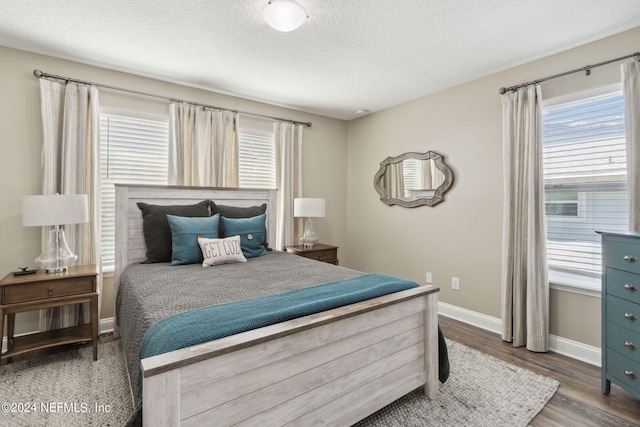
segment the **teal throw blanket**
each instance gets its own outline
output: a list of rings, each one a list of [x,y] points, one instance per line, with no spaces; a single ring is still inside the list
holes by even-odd
[[[367,274],[353,278],[295,290],[279,294],[194,309],[174,315],[159,321],[146,332],[140,350],[141,359],[199,344],[243,332],[305,316],[419,286],[417,283],[382,274]]]

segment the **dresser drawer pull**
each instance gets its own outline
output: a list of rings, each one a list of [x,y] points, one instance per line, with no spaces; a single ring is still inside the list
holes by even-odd
[[[635,262],[637,258],[634,256],[630,255],[626,255],[623,257],[624,261],[626,261],[630,263]]]
[[[51,296],[53,295],[53,292],[54,288],[50,286],[48,289],[48,295]]]
[[[629,377],[636,380],[637,376],[632,370],[629,370],[625,369],[624,374]]]
[[[632,350],[635,350],[637,347],[633,342],[627,341],[625,339],[624,346]]]
[[[637,316],[632,313],[625,313],[624,316],[625,319],[632,320],[636,320],[637,318]]]
[[[636,291],[637,289],[638,288],[634,285],[626,283],[625,285],[624,283],[624,289],[628,290],[629,291]]]

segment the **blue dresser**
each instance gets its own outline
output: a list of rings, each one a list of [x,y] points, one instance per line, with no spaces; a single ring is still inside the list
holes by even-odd
[[[602,392],[606,394],[610,392],[611,380],[635,396],[640,398],[640,233],[632,232],[599,232],[602,236],[603,260],[602,293]]]

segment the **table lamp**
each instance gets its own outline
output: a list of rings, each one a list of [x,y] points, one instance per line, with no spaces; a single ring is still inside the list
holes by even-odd
[[[35,195],[23,196],[23,226],[51,226],[42,254],[34,260],[37,265],[48,273],[65,272],[78,258],[68,247],[62,225],[88,223],[88,202],[87,195],[81,194],[69,194],[61,195]]]
[[[318,240],[314,230],[312,217],[325,217],[325,200],[318,198],[296,198],[294,201],[294,217],[308,217],[305,223],[304,232],[300,239],[305,249],[311,249]]]

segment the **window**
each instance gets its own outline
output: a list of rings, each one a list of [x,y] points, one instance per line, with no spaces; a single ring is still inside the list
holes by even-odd
[[[167,185],[168,159],[168,120],[149,119],[122,115],[101,113],[100,118],[101,182],[102,199],[101,214],[102,229],[101,233],[103,267],[108,270],[114,268],[115,256],[115,183]]]
[[[239,132],[239,186],[242,188],[258,188],[271,189],[276,188],[275,173],[275,146],[273,133],[249,129],[241,129]]]
[[[102,195],[101,218],[102,226],[101,233],[102,261],[104,270],[113,269],[115,261],[115,184],[167,185],[168,169],[168,119],[146,118],[130,115],[101,113],[100,118],[101,170],[101,187]],[[244,188],[275,188],[275,151],[273,134],[244,128],[239,134],[239,185]]]
[[[622,231],[628,228],[625,131],[624,122],[624,102],[622,92],[616,92],[543,107],[543,172],[545,192],[545,210],[547,225],[547,256],[550,271],[565,272],[596,277],[601,273],[601,254],[600,239],[595,230]]]
[[[545,200],[545,215],[549,218],[553,218],[554,220],[562,218],[583,218],[585,215],[584,204],[580,207],[580,196],[584,194],[576,191],[548,191]]]

